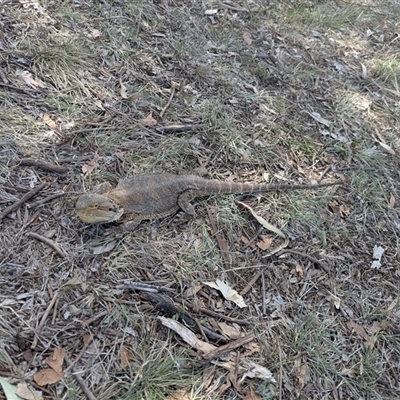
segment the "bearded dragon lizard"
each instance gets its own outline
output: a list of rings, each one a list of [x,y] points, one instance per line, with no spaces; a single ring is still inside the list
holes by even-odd
[[[267,192],[271,191],[315,189],[334,185],[338,183],[330,183],[314,185],[268,184],[262,183],[258,184],[229,182],[205,179],[194,175],[176,175],[164,173],[156,174],[139,175],[122,181],[114,188],[108,183],[101,184],[95,192],[84,194],[77,199],[76,206],[76,213],[83,222],[94,224],[98,223],[123,222],[123,229],[128,231],[136,228],[142,220],[164,217],[174,213],[181,209],[190,216],[195,216],[195,210],[190,201],[198,197],[221,193],[230,194]]]

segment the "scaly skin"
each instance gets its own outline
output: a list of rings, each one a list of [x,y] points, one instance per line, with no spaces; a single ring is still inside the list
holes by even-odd
[[[294,190],[317,189],[338,184],[332,183],[316,185],[260,184],[225,182],[214,180],[209,180],[193,175],[151,174],[149,175],[140,175],[121,181],[114,189],[107,183],[100,185],[99,193],[88,193],[79,197],[76,204],[76,213],[83,222],[90,223],[107,223],[117,221],[123,222],[124,230],[133,230],[143,220],[167,216],[181,209],[190,216],[195,216],[195,209],[189,202],[198,197],[214,194],[227,193],[225,194],[253,193],[283,190]]]

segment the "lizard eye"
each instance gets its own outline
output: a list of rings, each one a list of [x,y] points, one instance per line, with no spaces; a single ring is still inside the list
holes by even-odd
[[[114,209],[110,207],[108,210],[108,211],[112,212],[110,211],[114,211]]]

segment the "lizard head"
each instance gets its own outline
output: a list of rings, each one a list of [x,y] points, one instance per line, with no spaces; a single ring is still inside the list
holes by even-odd
[[[116,221],[123,215],[124,210],[107,197],[106,196],[92,193],[88,193],[83,195],[79,197],[76,203],[75,209],[78,216],[83,222],[94,224],[95,223],[106,223]]]

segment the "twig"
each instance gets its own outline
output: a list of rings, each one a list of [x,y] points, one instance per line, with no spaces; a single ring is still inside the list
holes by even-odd
[[[65,195],[65,192],[61,192],[59,193],[58,193],[51,195],[48,196],[43,199],[37,201],[29,204],[27,204],[27,207],[31,209],[42,205],[49,201],[62,196]]]
[[[248,247],[252,245],[258,237],[264,228],[261,226],[258,230],[256,234],[242,247],[242,251],[246,249]]]
[[[243,295],[247,294],[252,287],[255,283],[260,277],[262,273],[261,269],[260,272],[259,270],[250,281],[240,293],[242,295]]]
[[[307,258],[314,263],[321,267],[324,271],[328,273],[330,272],[328,268],[319,260],[307,254],[294,250],[289,249],[285,249],[275,254],[278,256],[282,255],[285,253],[289,253],[301,256]]]
[[[213,232],[214,235],[217,241],[218,245],[220,249],[221,255],[224,261],[225,266],[227,267],[231,267],[232,265],[232,261],[229,252],[229,248],[227,242],[222,236],[217,229],[214,218],[209,207],[207,207],[207,211]],[[228,276],[232,279],[233,278],[232,273],[233,272],[229,270],[227,272]]]
[[[84,345],[81,350],[77,357],[72,361],[70,361],[69,365],[63,372],[65,373],[73,369],[74,365],[78,362],[85,352],[89,345],[90,345],[94,338],[94,334],[90,334],[88,338],[85,340]]]
[[[35,334],[31,347],[31,349],[35,349],[36,346],[38,341],[38,338],[40,334],[46,320],[48,316],[58,297],[59,293],[57,290],[54,295],[50,303],[42,317],[40,322],[35,333]]]
[[[161,111],[160,113],[160,117],[162,118],[164,114],[171,104],[172,101],[176,90],[175,84],[173,84],[172,87],[171,94],[169,99],[167,103]]]
[[[152,292],[154,293],[165,292],[175,293],[175,290],[170,288],[148,284],[143,283],[139,282],[133,282],[129,280],[125,280],[123,284],[117,286],[117,289],[125,289],[127,288],[139,291]]]
[[[58,159],[58,162],[61,163],[80,162],[90,160],[93,158],[93,155],[82,155],[84,156],[70,157]],[[91,132],[94,129],[90,129]],[[75,133],[77,132],[79,131],[75,131]]]
[[[283,376],[282,355],[282,351],[279,338],[278,337],[277,342],[279,354],[279,376],[278,380],[279,388],[279,400],[282,400],[282,394]]]
[[[58,254],[62,257],[65,257],[65,254],[57,244],[53,241],[34,232],[30,232],[26,234],[28,235],[27,236],[34,238],[46,244],[50,247]]]
[[[46,183],[42,183],[32,190],[27,193],[19,200],[5,209],[3,211],[0,215],[0,221],[7,215],[18,208],[28,200],[38,193],[40,191],[46,186]]]
[[[233,11],[240,12],[250,12],[250,10],[245,8],[237,7],[221,2],[220,1],[220,6],[228,9]]]
[[[20,165],[30,166],[34,166],[42,169],[45,170],[52,171],[50,172],[64,173],[68,171],[68,168],[50,163],[46,161],[41,160],[37,160],[29,158],[25,158],[20,160]]]
[[[29,189],[21,187],[8,185],[6,184],[2,184],[3,187],[7,190],[13,193],[17,193],[19,192],[26,193],[30,191]]]
[[[90,324],[96,320],[100,318],[101,318],[109,313],[108,311],[103,311],[101,312],[100,312],[96,315],[89,319],[85,321],[82,321],[81,324],[84,327],[88,326]]]
[[[29,95],[33,97],[37,94],[32,91],[25,90],[11,85],[9,85],[5,83],[0,82],[0,86],[8,88],[9,90],[13,90],[17,92],[22,93]],[[0,6],[4,5],[4,3],[2,4],[0,4]]]
[[[254,340],[255,336],[251,333],[250,335],[240,338],[227,344],[219,347],[215,350],[204,354],[203,357],[208,360],[211,360],[219,357],[223,354],[246,344]]]
[[[232,323],[236,323],[239,325],[249,325],[252,323],[251,322],[247,320],[243,320],[230,317],[218,313],[211,310],[200,308],[194,308],[195,311],[214,317],[219,319],[228,321]]]
[[[203,128],[203,124],[187,124],[185,125],[172,125],[157,127],[155,130],[161,133],[169,133],[180,132],[195,131],[202,130]]]
[[[72,370],[73,376],[74,376],[81,387],[86,396],[87,396],[88,400],[97,400],[96,398],[91,391],[84,380],[79,374],[79,373],[75,371],[71,361],[68,357],[65,357],[66,363],[67,361],[68,367],[71,365],[72,365]]]
[[[262,311],[264,316],[266,313],[266,304],[265,291],[266,293],[265,286],[265,281],[264,270],[261,270],[261,284],[262,302]]]

